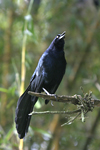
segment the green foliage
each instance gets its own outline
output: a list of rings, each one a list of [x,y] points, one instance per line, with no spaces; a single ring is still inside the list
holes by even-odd
[[[15,96],[16,86],[14,85],[8,88],[9,89],[1,88],[0,87],[0,92],[2,92],[8,95],[9,96],[10,95],[11,96]]]

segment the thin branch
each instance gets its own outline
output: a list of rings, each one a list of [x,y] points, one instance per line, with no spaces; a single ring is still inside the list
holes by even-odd
[[[72,124],[73,121],[77,118],[78,118],[78,117],[81,113],[80,111],[75,117],[71,119],[67,122],[61,125],[62,126],[63,126],[67,125]]]
[[[32,96],[41,97],[41,98],[51,100],[56,102],[69,103],[76,105],[79,105],[79,100],[76,95],[72,96],[68,96],[62,95],[63,96],[58,95],[57,94],[55,98],[55,94],[51,94],[49,95],[41,93],[39,93],[28,91],[28,94]],[[100,107],[100,100],[98,99],[93,99],[92,97],[91,102],[95,105],[93,106],[97,106]],[[79,94],[78,97],[82,98],[81,94],[80,96]]]
[[[83,98],[81,95],[67,96],[60,96],[56,95],[55,97],[55,94],[49,94],[48,91],[43,90],[48,94],[39,93],[28,91],[28,95],[29,94],[33,96],[39,97],[50,100],[58,102],[69,103],[69,102],[75,105],[79,105],[79,109],[78,110],[70,111],[52,111],[38,112],[34,112],[34,111],[29,114],[29,115],[33,115],[48,114],[71,114],[78,113],[74,118],[70,120],[66,123],[65,123],[61,126],[66,125],[72,123],[81,113],[81,118],[83,123],[85,120],[85,116],[88,112],[93,110],[94,106],[95,103],[96,105],[98,101],[99,101],[100,104],[100,100],[95,100],[93,99],[92,98],[92,91],[89,91],[89,93],[84,93],[82,86],[81,88],[83,92]]]
[[[35,115],[48,114],[72,114],[76,113],[81,112],[81,109],[77,109],[79,110],[71,111],[50,111],[38,112],[34,112],[34,111],[29,114],[30,115]]]

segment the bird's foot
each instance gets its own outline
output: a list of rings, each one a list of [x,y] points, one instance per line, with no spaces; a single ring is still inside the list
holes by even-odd
[[[42,88],[45,93],[50,96],[54,96],[55,98],[56,99],[57,99],[57,95],[55,94],[51,94],[44,88]]]
[[[52,94],[52,96],[54,96],[57,101],[57,95],[56,94]]]
[[[44,88],[42,88],[45,93],[50,96],[54,96],[57,101],[57,95],[55,94],[51,94]],[[54,106],[52,101],[51,100],[51,105]]]
[[[44,88],[42,88],[44,92],[48,95],[52,95]]]

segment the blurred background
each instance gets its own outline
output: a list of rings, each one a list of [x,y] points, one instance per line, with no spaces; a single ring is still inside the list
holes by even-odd
[[[85,93],[91,90],[95,99],[100,97],[100,26],[100,12],[99,8],[100,0],[31,0],[0,0],[0,150],[18,150],[19,144],[19,139],[15,127],[14,120],[15,114],[15,110],[20,93],[21,89],[21,81],[24,85],[24,90],[28,85],[31,77],[37,65],[38,61],[42,54],[46,49],[56,35],[66,30],[65,47],[65,54],[67,62],[67,66],[65,75],[56,93],[59,95],[67,95],[82,94],[80,87],[82,86]],[[29,131],[24,140],[24,150],[95,150],[100,150],[100,112],[99,107],[95,107],[93,111],[87,114],[86,119],[83,124],[80,119],[75,120],[72,124],[61,127],[61,125],[67,122],[73,115],[69,116],[65,115],[42,115],[32,116],[31,122],[30,126]],[[49,101],[49,105],[44,105],[44,100],[39,98],[39,100],[34,109],[36,111],[53,111],[55,110],[60,111],[67,110],[71,111],[77,109],[77,106],[70,104],[53,102],[53,107]],[[23,64],[25,68],[22,68],[22,63],[23,59],[25,51],[25,60]],[[22,71],[24,73],[21,75]]]

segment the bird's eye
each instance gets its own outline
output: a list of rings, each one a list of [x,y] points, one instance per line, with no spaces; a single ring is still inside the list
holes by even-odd
[[[60,36],[60,35],[59,33],[56,37],[58,40]]]

